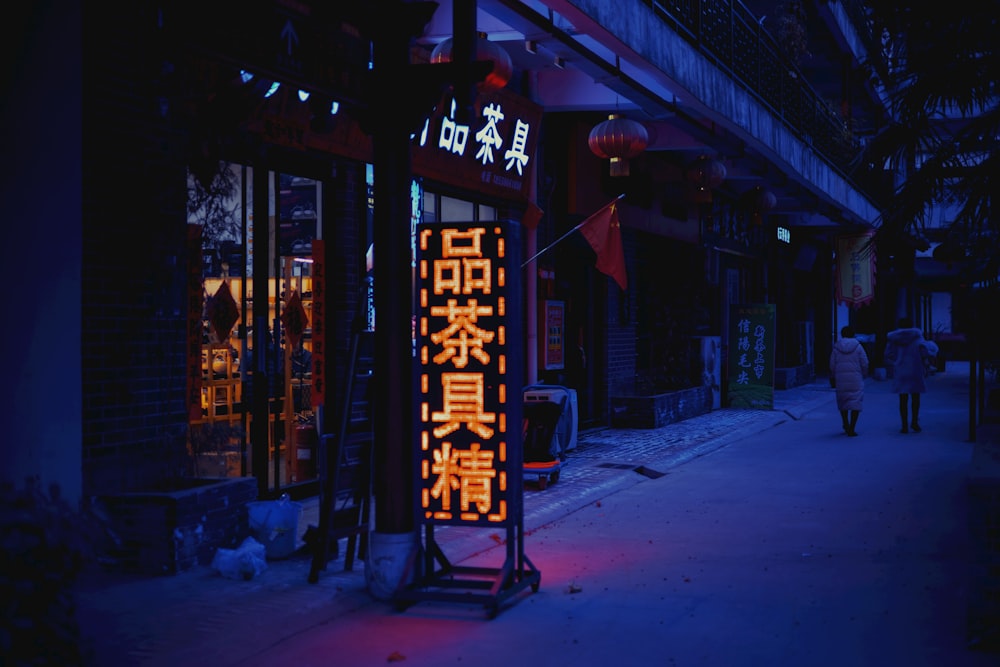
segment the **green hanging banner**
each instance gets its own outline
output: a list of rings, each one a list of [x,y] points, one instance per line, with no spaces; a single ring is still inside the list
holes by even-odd
[[[774,357],[776,310],[773,304],[731,305],[729,322],[728,387],[728,407],[743,408],[774,409]]]

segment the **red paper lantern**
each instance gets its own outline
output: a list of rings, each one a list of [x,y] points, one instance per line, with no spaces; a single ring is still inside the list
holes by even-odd
[[[777,198],[772,192],[760,186],[756,186],[753,190],[754,195],[753,198],[754,210],[762,213],[766,213],[775,207],[777,203]]]
[[[775,207],[777,203],[777,198],[773,193],[762,186],[758,185],[745,193],[744,198],[745,204],[751,215],[751,219],[754,225],[761,225],[763,222],[763,215]]]
[[[694,201],[702,203],[710,203],[712,199],[711,191],[720,185],[724,180],[727,174],[724,164],[717,160],[710,158],[706,155],[701,155],[687,167],[686,173],[688,180],[694,187]]]
[[[493,69],[487,76],[485,80],[476,85],[479,92],[490,92],[503,89],[513,76],[513,64],[510,56],[504,48],[495,43],[488,40],[486,33],[480,32],[476,41],[476,51],[474,60],[480,61],[485,60],[493,63]],[[453,49],[453,38],[448,38],[436,45],[432,51],[430,59],[431,63],[446,63],[451,62]]]
[[[625,118],[618,114],[610,114],[608,119],[595,126],[591,131],[588,138],[588,144],[591,151],[599,157],[610,159],[610,175],[614,177],[629,175],[629,168],[628,159],[639,155],[648,146],[649,140],[648,134],[644,126],[639,122]]]

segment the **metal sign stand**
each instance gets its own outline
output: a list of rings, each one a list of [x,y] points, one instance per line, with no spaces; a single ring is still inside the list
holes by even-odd
[[[538,592],[541,574],[523,552],[523,526],[519,521],[517,525],[508,525],[506,532],[506,554],[504,564],[498,568],[452,565],[434,537],[434,526],[430,524],[425,525],[425,542],[423,548],[423,567],[413,583],[406,586],[395,594],[394,603],[397,610],[402,611],[420,601],[438,601],[480,604],[484,606],[490,619],[495,618],[504,602],[529,586],[532,592]],[[405,582],[415,562],[407,566]]]
[[[506,400],[507,393],[522,386],[519,363],[509,361],[522,359],[520,336],[507,333],[521,331],[517,224],[497,221],[486,223],[420,223],[417,228],[419,297],[416,358],[420,409],[415,417],[414,460],[415,521],[423,530],[423,544],[410,557],[393,600],[400,611],[421,600],[482,604],[493,619],[502,603],[528,587],[537,592],[541,575],[524,555],[522,409],[519,401]],[[453,565],[434,536],[434,526],[443,524],[506,531],[505,556],[500,568]]]

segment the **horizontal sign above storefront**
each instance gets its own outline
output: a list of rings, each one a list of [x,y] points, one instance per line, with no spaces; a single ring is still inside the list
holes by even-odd
[[[509,200],[526,201],[529,196],[529,182],[537,147],[543,109],[527,99],[503,90],[478,95],[475,105],[476,113],[473,122],[464,124],[456,119],[455,106],[450,95],[446,95],[422,123],[412,142],[411,162],[414,175],[463,189]],[[280,91],[263,102],[246,124],[246,130],[261,134],[265,141],[295,149],[322,151],[365,162],[373,162],[372,137],[363,130],[358,120],[344,111],[333,115],[323,127],[317,127],[313,119],[314,107],[298,99],[294,91]]]
[[[532,163],[535,157],[543,110],[530,101],[501,89],[494,93],[478,95],[475,118],[468,126],[455,120],[455,105],[450,96],[427,119],[415,139],[413,157],[413,171],[417,175],[459,187],[509,199],[527,200]]]

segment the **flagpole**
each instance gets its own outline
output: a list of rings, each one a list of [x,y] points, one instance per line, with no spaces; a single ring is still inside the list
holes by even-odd
[[[553,242],[541,250],[524,262],[521,266],[522,269],[534,260],[552,248],[560,242],[582,227],[590,218],[589,216],[582,221]],[[601,210],[621,199],[625,196],[624,192],[599,210]]]

